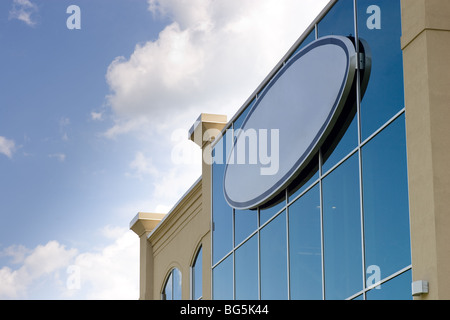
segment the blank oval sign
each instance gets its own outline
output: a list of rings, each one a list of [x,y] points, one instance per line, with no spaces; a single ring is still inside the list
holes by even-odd
[[[316,40],[304,48],[288,61],[265,88],[245,119],[241,129],[237,132],[231,156],[227,161],[224,176],[224,194],[229,205],[237,209],[252,209],[269,201],[296,176],[316,152],[336,121],[345,104],[356,77],[356,61],[357,54],[353,43],[348,37],[330,36]]]

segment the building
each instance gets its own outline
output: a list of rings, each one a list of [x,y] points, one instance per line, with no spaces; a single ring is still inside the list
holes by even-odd
[[[450,138],[450,58],[450,2],[446,0],[331,0],[326,7],[229,122],[221,115],[202,114],[191,129],[191,140],[203,148],[202,176],[167,214],[138,213],[129,226],[140,236],[140,299],[450,299]],[[315,121],[291,117],[291,109],[282,108],[302,96],[291,92],[292,75],[296,65],[315,66],[300,93],[319,100],[330,91],[338,73],[336,65],[345,65],[325,56],[332,49],[319,50],[332,42],[338,47],[355,51],[347,55],[346,79],[342,83],[333,115],[304,152],[298,147],[293,148],[299,136],[308,136],[311,131],[300,131]],[[286,173],[269,188],[269,180],[248,178],[251,152],[244,153],[245,162],[231,168],[229,155],[237,156],[231,146],[242,137],[251,141],[252,134],[238,136],[253,126],[261,128],[276,122],[280,132],[271,132],[270,137],[278,137],[280,152],[276,170]],[[288,93],[276,107],[269,104],[285,87]],[[276,159],[266,158],[258,163],[260,170]],[[273,154],[276,150],[272,144],[262,155]],[[287,135],[280,127],[281,123],[291,128]],[[269,139],[269,134],[255,136],[260,141]],[[326,85],[325,89],[316,76],[320,74]],[[328,78],[322,66],[331,72]],[[327,42],[319,39],[335,39]]]

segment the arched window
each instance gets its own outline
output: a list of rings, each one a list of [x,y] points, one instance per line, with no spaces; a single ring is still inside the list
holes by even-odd
[[[201,246],[197,252],[197,253],[193,263],[191,271],[192,281],[191,295],[193,300],[201,300],[202,298],[202,248]]]
[[[172,269],[168,277],[163,290],[162,295],[162,300],[181,300],[181,273],[177,268],[173,268],[175,269]]]

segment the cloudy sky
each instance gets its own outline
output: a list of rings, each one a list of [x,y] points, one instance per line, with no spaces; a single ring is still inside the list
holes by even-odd
[[[187,131],[201,112],[225,114],[230,118],[242,105],[329,0],[0,0],[0,299],[138,299],[138,237],[129,230],[129,223],[138,211],[166,213],[201,174],[201,154],[196,145],[187,140]]]

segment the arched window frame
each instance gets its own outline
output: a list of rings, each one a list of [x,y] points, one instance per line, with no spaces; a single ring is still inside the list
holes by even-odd
[[[195,276],[197,268],[195,267],[200,267],[200,272],[199,272],[201,276],[203,275],[203,269],[202,262],[203,258],[202,245],[200,244],[196,250],[195,253],[194,257],[192,261],[190,269],[191,279],[191,283],[190,288],[191,300],[202,300],[203,296],[203,291],[202,286],[203,282],[203,278],[202,276],[200,280],[200,295],[196,297],[196,276]]]
[[[161,293],[161,300],[181,300],[182,296],[182,276],[181,271],[177,268],[172,268],[170,272],[167,274]],[[167,292],[166,294],[168,287],[170,281],[170,285],[171,295],[170,299],[167,299]],[[179,279],[180,285],[176,287],[175,281],[173,281]]]

